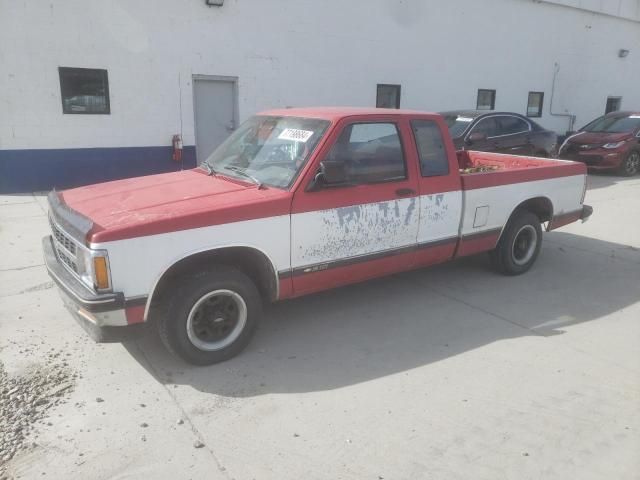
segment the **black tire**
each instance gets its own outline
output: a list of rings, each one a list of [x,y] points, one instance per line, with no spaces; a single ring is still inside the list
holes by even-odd
[[[507,224],[495,249],[489,253],[493,269],[502,274],[513,276],[522,274],[528,271],[536,261],[542,245],[542,230],[540,220],[538,216],[528,211],[521,210],[514,213]]]
[[[640,171],[640,151],[632,150],[627,156],[620,166],[619,170],[619,174],[624,176],[631,177],[639,173]]]
[[[175,287],[167,301],[165,314],[158,318],[157,327],[161,339],[170,352],[189,363],[202,366],[215,364],[229,359],[240,353],[249,343],[258,325],[262,311],[262,301],[257,288],[250,278],[237,269],[226,266],[213,266],[210,271],[204,271],[180,277],[174,282]]]

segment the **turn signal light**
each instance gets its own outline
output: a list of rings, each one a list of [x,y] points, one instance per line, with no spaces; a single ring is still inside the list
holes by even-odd
[[[94,257],[94,269],[95,281],[97,289],[101,290],[105,290],[109,288],[109,278],[106,257]]]

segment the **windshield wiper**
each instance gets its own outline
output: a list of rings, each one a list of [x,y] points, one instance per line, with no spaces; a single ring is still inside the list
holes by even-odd
[[[208,176],[214,176],[218,173],[206,162],[203,162],[200,166],[205,168],[207,171]]]
[[[230,165],[232,166],[224,166],[225,169],[230,170],[250,179],[252,182],[256,184],[258,189],[262,189],[262,182],[251,174],[247,173],[245,169],[236,166]]]

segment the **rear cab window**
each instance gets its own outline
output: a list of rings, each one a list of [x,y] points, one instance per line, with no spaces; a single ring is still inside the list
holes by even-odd
[[[411,120],[411,127],[417,147],[419,158],[421,175],[425,177],[449,175],[449,164],[448,157],[442,133],[437,123],[431,120]]]

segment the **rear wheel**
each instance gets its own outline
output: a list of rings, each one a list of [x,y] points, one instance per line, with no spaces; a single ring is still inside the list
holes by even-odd
[[[620,167],[620,173],[625,176],[634,176],[640,172],[640,152],[636,151],[631,151],[622,163]]]
[[[535,262],[540,251],[542,243],[542,228],[538,216],[528,211],[520,211],[515,213],[509,221],[495,249],[489,253],[494,270],[506,275],[519,275],[529,270]]]
[[[170,351],[189,363],[197,365],[208,365],[224,361],[240,353],[250,341],[257,327],[261,313],[261,299],[255,284],[242,272],[234,268],[223,266],[214,266],[211,271],[201,272],[179,278],[175,283],[178,287],[172,292],[165,314],[158,320],[158,328],[161,339]]]

